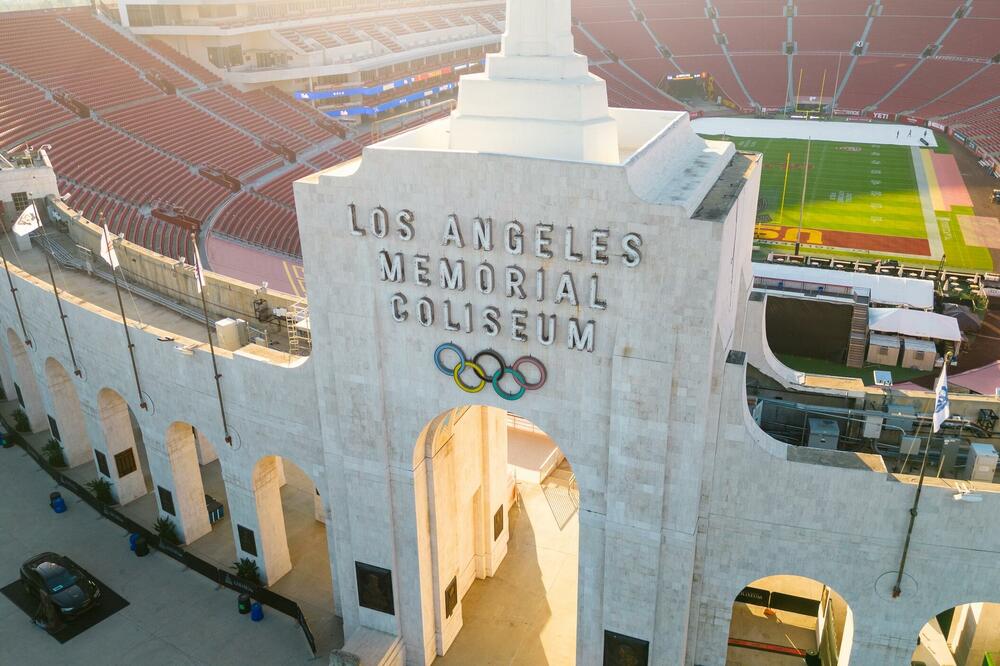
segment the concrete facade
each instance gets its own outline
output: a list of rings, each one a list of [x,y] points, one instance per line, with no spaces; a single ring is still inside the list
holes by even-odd
[[[490,576],[505,555],[507,519],[495,533],[493,516],[509,507],[503,410],[512,410],[539,426],[557,443],[575,472],[581,498],[576,663],[602,664],[607,631],[648,642],[649,664],[724,664],[734,598],[746,584],[777,573],[811,578],[833,588],[853,610],[850,664],[906,664],[923,623],[945,607],[997,597],[1000,536],[987,529],[1000,507],[995,487],[980,483],[981,503],[958,502],[946,482],[926,486],[900,598],[890,597],[914,491],[914,478],[887,474],[878,456],[791,448],[760,431],[747,408],[745,358],[765,358],[778,378],[795,379],[767,350],[760,304],[748,300],[752,283],[750,252],[761,171],[759,156],[736,153],[732,144],[698,139],[683,113],[612,109],[620,160],[596,162],[452,149],[447,118],[365,149],[361,158],[296,182],[295,193],[310,299],[312,355],[305,359],[250,345],[233,352],[216,349],[229,430],[223,429],[207,343],[152,326],[130,323],[144,395],[138,396],[119,317],[69,290],[65,305],[82,377],[66,374],[77,394],[90,447],[106,456],[116,497],[124,504],[147,492],[142,469],[118,475],[113,456],[138,447],[138,428],[153,484],[173,493],[180,532],[187,541],[203,531],[192,478],[199,462],[214,455],[198,439],[210,441],[221,464],[238,555],[255,559],[266,582],[274,583],[291,568],[280,502],[284,460],[294,463],[313,481],[323,501],[334,594],[349,642],[420,666],[446,651],[461,628],[461,597],[474,578]],[[47,283],[11,267],[32,345],[24,346],[12,300],[0,296],[5,369],[24,390],[31,427],[43,427],[46,412],[72,422],[54,396],[68,394],[45,373],[51,362],[70,368],[62,327]],[[495,350],[510,367],[526,356],[525,383],[536,382],[539,361],[548,380],[513,403],[502,395],[517,389],[506,381],[478,390],[470,368],[445,376],[457,357],[436,355],[443,343],[458,344],[469,361],[481,350]],[[459,602],[449,616],[446,592],[454,578]]]

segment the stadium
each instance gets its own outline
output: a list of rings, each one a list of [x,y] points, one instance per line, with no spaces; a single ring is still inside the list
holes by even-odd
[[[53,482],[43,490],[79,497],[68,515],[93,510],[175,565],[281,621],[233,629],[232,658],[340,664],[905,664],[978,666],[1000,656],[1000,576],[996,573],[1000,387],[1000,3],[996,0],[413,0],[201,3],[97,0],[86,4],[0,12],[0,213],[7,292],[0,299],[0,415],[6,438]],[[55,664],[77,644],[87,664],[119,624],[145,612],[132,559],[114,566],[51,527],[45,512],[32,525],[134,607],[125,615],[103,607],[74,643],[14,636],[23,659]],[[159,659],[218,663],[218,645],[194,610],[163,637]],[[36,613],[16,585],[1,588],[12,609]]]

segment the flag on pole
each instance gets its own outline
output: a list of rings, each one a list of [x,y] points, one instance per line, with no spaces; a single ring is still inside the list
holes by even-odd
[[[19,236],[26,236],[31,232],[41,227],[40,220],[37,211],[32,201],[21,213],[12,226],[12,231]]]
[[[113,270],[117,269],[120,265],[112,241],[111,235],[106,225],[102,226],[101,241],[101,245],[100,254],[102,258]]]
[[[192,243],[194,259],[194,263],[196,271],[197,281],[197,289],[200,294],[205,284],[202,264],[201,261],[196,238],[192,238]]]
[[[938,432],[941,426],[950,416],[950,408],[946,373],[947,363],[947,357],[945,363],[942,367],[942,372],[935,386],[935,403],[933,415],[933,432]]]

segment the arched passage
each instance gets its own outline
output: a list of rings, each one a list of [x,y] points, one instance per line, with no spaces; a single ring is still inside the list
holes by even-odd
[[[167,517],[175,523],[181,542],[188,544],[210,532],[212,527],[206,504],[206,496],[199,459],[197,430],[186,422],[175,422],[168,427],[165,437],[166,459],[169,469],[157,475],[158,483],[156,494],[160,515]]]
[[[806,657],[819,657],[818,663],[848,666],[853,639],[854,623],[852,611],[843,598],[831,588],[816,580],[794,575],[774,575],[754,581],[739,593],[733,603],[728,642],[727,663],[800,666]]]
[[[980,666],[984,664],[1000,663],[1000,604],[979,602],[961,605],[945,610],[929,620],[921,629],[917,638],[917,646],[910,661],[915,666]]]
[[[72,379],[63,366],[55,358],[49,357],[45,363],[45,375],[54,410],[54,427],[50,424],[53,436],[61,443],[68,468],[89,462],[92,456],[92,450],[84,416],[77,392]]]
[[[123,505],[146,494],[150,490],[145,476],[147,467],[143,462],[142,435],[134,416],[127,402],[115,391],[105,387],[98,394],[98,412],[104,435],[107,455],[99,451],[95,452],[100,473],[113,481],[118,502]]]
[[[579,547],[579,496],[569,463],[556,443],[531,422],[495,407],[465,406],[441,414],[427,425],[416,442],[414,481],[421,568],[427,565],[432,606],[436,646],[437,664],[496,663],[571,663],[575,660]],[[426,538],[419,534],[426,527]]]
[[[37,432],[48,428],[47,419],[41,395],[26,347],[22,341],[12,330],[8,328],[7,333],[8,342],[14,366],[14,376],[15,396],[9,397],[16,397],[27,416],[32,432]]]

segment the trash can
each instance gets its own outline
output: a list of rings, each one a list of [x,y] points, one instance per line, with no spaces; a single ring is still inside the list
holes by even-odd
[[[50,506],[56,514],[67,511],[67,505],[59,492],[52,492],[49,496]]]
[[[815,651],[810,650],[805,657],[805,666],[822,666],[822,660]]]
[[[141,535],[137,535],[135,542],[135,547],[134,551],[137,557],[143,557],[149,554],[149,547],[145,537]]]
[[[238,608],[239,614],[243,615],[251,613],[251,598],[249,594],[245,593],[241,593],[238,597]]]
[[[263,609],[261,603],[254,601],[251,606],[251,620],[255,622],[260,622],[263,618]]]
[[[140,535],[137,533],[129,533],[129,543],[130,551],[134,552],[136,549],[136,543]]]

